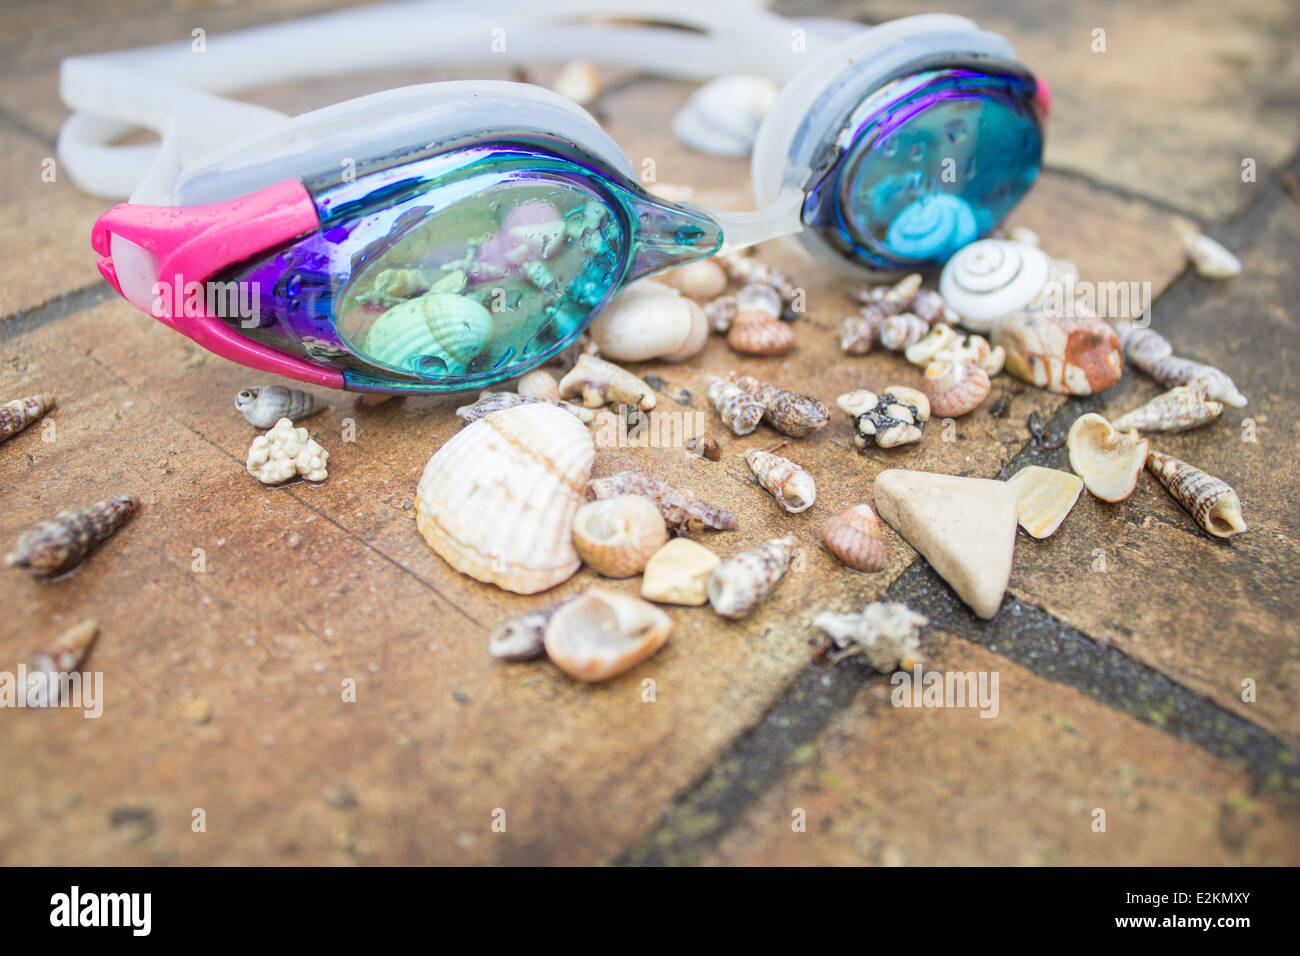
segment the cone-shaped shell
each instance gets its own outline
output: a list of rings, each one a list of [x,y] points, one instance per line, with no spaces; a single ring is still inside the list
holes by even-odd
[[[641,573],[652,555],[667,543],[668,537],[665,522],[657,506],[650,499],[636,495],[625,495],[593,501],[583,505],[575,516],[573,527],[574,544],[581,558],[600,574],[614,578],[625,578]]]
[[[1071,467],[1083,480],[1090,493],[1101,500],[1116,502],[1126,499],[1133,491],[1147,457],[1150,442],[1133,431],[1120,432],[1101,416],[1092,412],[1078,417],[1066,437]]]
[[[666,642],[672,631],[672,621],[662,610],[641,599],[593,586],[580,596],[559,608],[551,617],[545,631],[545,649],[551,660],[574,679],[589,682],[602,681],[627,671],[654,653]]]
[[[427,364],[426,357],[445,362],[449,370],[463,371],[470,361],[481,352],[492,334],[493,324],[491,313],[479,303],[467,297],[439,292],[428,292],[418,298],[399,303],[386,311],[370,328],[362,350],[371,359],[403,369],[419,370]]]
[[[1222,403],[1208,399],[1200,389],[1192,386],[1178,386],[1154,398],[1144,405],[1116,419],[1113,425],[1118,430],[1132,430],[1166,432],[1177,432],[1189,429],[1214,419],[1222,413],[1224,407]]]
[[[707,587],[708,598],[716,613],[721,616],[734,619],[743,617],[755,608],[775,587],[787,570],[797,539],[791,534],[734,555],[720,562],[712,571]]]
[[[859,571],[874,572],[884,568],[887,556],[877,517],[870,505],[857,504],[831,517],[822,530],[823,539],[830,551],[845,565]]]
[[[596,450],[588,430],[571,414],[549,404],[529,403],[488,415],[457,433],[432,456],[417,487],[416,524],[427,543],[457,571],[516,593],[531,594],[551,588],[570,577],[582,563],[572,541],[572,522],[583,498]]]
[[[815,482],[809,473],[793,462],[780,456],[755,449],[749,449],[744,454],[745,460],[763,488],[769,492],[783,509],[791,514],[801,513],[814,505],[816,496]]]
[[[1233,489],[1224,482],[1185,462],[1153,450],[1147,460],[1147,467],[1206,532],[1219,538],[1228,538],[1245,532],[1248,528],[1242,516],[1239,498]]]
[[[55,405],[55,397],[50,394],[40,394],[10,401],[0,406],[0,442],[17,434],[45,415]]]
[[[83,559],[93,548],[112,534],[138,507],[138,498],[127,495],[99,502],[75,511],[66,511],[29,529],[18,539],[14,551],[5,558],[8,565],[26,568],[36,575],[48,576],[70,569]]]

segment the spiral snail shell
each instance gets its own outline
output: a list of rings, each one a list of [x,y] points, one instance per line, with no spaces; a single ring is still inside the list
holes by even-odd
[[[940,277],[939,290],[945,301],[961,318],[961,324],[972,331],[986,333],[992,330],[997,319],[1032,306],[1040,297],[1053,272],[1052,260],[1043,250],[1029,244],[1007,240],[987,239],[973,242],[959,250],[946,264]]]

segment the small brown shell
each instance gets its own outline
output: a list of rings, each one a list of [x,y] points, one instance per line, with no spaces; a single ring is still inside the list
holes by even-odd
[[[1146,464],[1148,469],[1208,534],[1223,538],[1232,537],[1249,530],[1242,516],[1240,501],[1234,490],[1223,481],[1183,461],[1156,451],[1150,451]]]
[[[734,294],[723,294],[704,305],[703,310],[710,329],[714,332],[725,334],[730,328],[739,308],[738,300]]]
[[[868,354],[880,339],[881,326],[887,315],[877,307],[867,306],[858,312],[847,316],[842,320],[839,335],[839,345],[845,353],[853,355]]]
[[[75,511],[65,511],[32,527],[18,539],[14,551],[6,557],[6,564],[25,568],[40,576],[50,576],[72,568],[97,545],[106,539],[133,514],[139,503],[137,497],[126,495],[99,502]]]
[[[766,316],[756,311],[738,313],[727,334],[728,345],[736,351],[745,354],[771,356],[787,354],[795,346],[795,333],[789,324]],[[762,318],[750,318],[746,316],[762,316]]]
[[[939,418],[960,417],[972,411],[982,403],[989,393],[991,385],[988,375],[976,365],[965,362],[955,362],[941,359],[930,363],[926,368],[921,390],[929,400],[932,415]]]
[[[664,520],[655,504],[647,498],[635,494],[587,502],[576,513],[573,523],[574,545],[580,557],[598,573],[611,578],[625,578],[641,573],[650,557],[667,542],[668,536]]]
[[[877,572],[886,566],[887,555],[876,514],[869,504],[857,504],[833,516],[822,529],[822,537],[828,548],[841,562],[853,569],[866,572]]]
[[[921,340],[929,331],[929,323],[910,313],[903,313],[888,317],[882,321],[880,329],[880,342],[883,347],[891,351],[902,351]]]
[[[629,469],[603,478],[592,479],[589,486],[596,498],[600,499],[626,495],[640,495],[654,502],[668,525],[675,528],[684,526],[693,529],[708,528],[716,530],[730,530],[738,527],[738,519],[732,512],[704,501],[687,491]]]
[[[0,406],[0,441],[6,440],[28,427],[47,413],[56,403],[55,395],[49,394],[40,394],[7,402]]]
[[[739,312],[737,317],[749,310],[760,312],[769,318],[780,319],[783,307],[782,298],[772,286],[759,282],[751,282],[742,287],[736,294],[737,303]]]
[[[829,411],[824,403],[814,397],[801,394],[745,376],[729,373],[729,379],[762,404],[765,410],[763,419],[778,431],[791,437],[800,438],[817,429],[824,427],[829,421]]]
[[[788,535],[731,556],[720,562],[712,571],[707,587],[708,598],[716,613],[721,616],[733,619],[743,617],[755,608],[776,586],[788,569],[797,539],[792,535]]]

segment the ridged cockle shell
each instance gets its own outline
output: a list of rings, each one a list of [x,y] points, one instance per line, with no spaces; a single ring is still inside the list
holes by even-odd
[[[853,569],[866,572],[875,572],[884,568],[887,560],[886,550],[876,514],[869,504],[859,504],[850,507],[833,516],[822,529],[822,537],[829,550],[843,563]]]
[[[546,627],[544,641],[546,653],[557,666],[577,680],[593,682],[609,679],[630,669],[653,654],[668,640],[673,628],[671,619],[660,609],[646,601],[594,585],[580,596],[560,607],[551,617]]]
[[[1131,495],[1147,458],[1150,442],[1133,431],[1119,432],[1101,415],[1090,413],[1078,417],[1066,437],[1071,467],[1083,480],[1090,493],[1101,500],[1118,503]]]
[[[570,577],[582,564],[572,541],[572,519],[581,505],[596,450],[588,430],[571,414],[548,404],[530,403],[492,413],[455,434],[430,459],[417,486],[416,524],[427,543],[457,571],[516,593],[531,594],[551,588]]]
[[[735,619],[745,616],[773,591],[788,569],[797,540],[792,534],[725,558],[712,572],[707,587],[708,598],[716,613],[724,617]]]
[[[13,551],[5,558],[8,565],[26,568],[38,576],[49,576],[68,570],[77,564],[97,545],[106,539],[133,514],[139,504],[135,496],[125,495],[95,503],[76,511],[65,511],[32,527],[20,536]]]
[[[666,543],[668,538],[665,522],[656,505],[647,498],[636,495],[625,495],[590,502],[580,507],[574,518],[573,529],[574,543],[580,557],[598,573],[613,578],[625,578],[640,573],[652,555]]]
[[[45,415],[55,404],[55,396],[51,394],[40,394],[7,402],[0,406],[0,441],[4,441],[20,432]]]
[[[1224,482],[1185,462],[1156,451],[1151,451],[1146,463],[1149,470],[1207,533],[1222,538],[1232,537],[1249,530],[1242,516],[1240,501],[1234,490]]]
[[[426,371],[436,365],[454,372],[463,372],[471,360],[483,350],[491,337],[493,329],[492,315],[484,306],[465,296],[430,291],[417,298],[404,301],[390,308],[377,319],[368,332],[362,350],[369,358],[409,371]]]
[[[744,452],[745,460],[763,488],[771,494],[785,511],[792,514],[802,513],[815,503],[816,490],[814,481],[807,471],[793,462],[780,456],[755,449],[749,449]]]

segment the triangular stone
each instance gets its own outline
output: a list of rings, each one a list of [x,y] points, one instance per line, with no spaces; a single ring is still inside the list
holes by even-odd
[[[927,559],[933,568],[981,618],[992,618],[997,612],[1010,577],[1018,518],[1016,493],[1004,482],[888,468],[877,477],[874,486],[874,502],[879,515]]]

